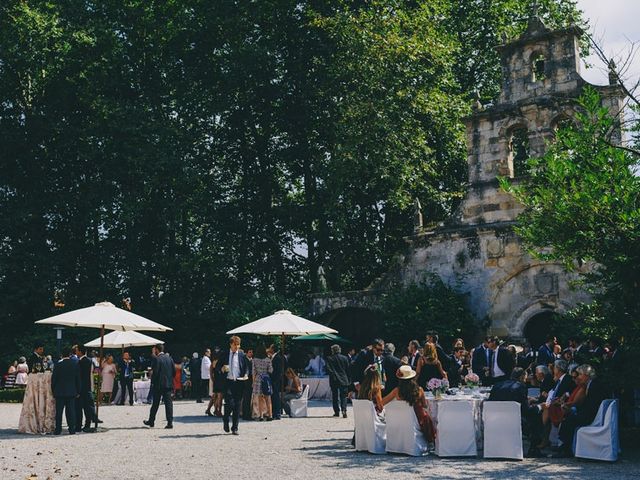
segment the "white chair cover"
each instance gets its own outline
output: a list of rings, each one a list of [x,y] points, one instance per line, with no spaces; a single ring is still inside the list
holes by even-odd
[[[616,461],[619,453],[618,420],[618,404],[617,400],[604,400],[600,406],[594,422],[590,425],[577,429],[575,436],[575,457],[590,459],[608,461]]]
[[[385,454],[386,438],[386,427],[385,423],[381,421],[376,413],[373,402],[366,400],[352,400],[355,429],[355,447],[356,451],[366,451],[376,454]]]
[[[484,458],[498,458],[523,459],[522,433],[521,420],[521,406],[518,402],[506,401],[485,401],[483,408],[484,438]]]
[[[303,389],[302,396],[297,399],[293,399],[289,402],[291,410],[291,417],[308,417],[308,409],[309,385],[303,385]]]
[[[477,456],[477,451],[475,425],[473,414],[473,403],[465,401],[439,401],[438,405],[437,428],[435,454],[441,457],[464,456]]]
[[[413,407],[409,406],[405,401],[399,400],[394,400],[385,407],[386,431],[387,436],[386,445],[386,451],[393,453],[401,453],[413,456],[421,456],[427,453],[428,445],[420,429]]]

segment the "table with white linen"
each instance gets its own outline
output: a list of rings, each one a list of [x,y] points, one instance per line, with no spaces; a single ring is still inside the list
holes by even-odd
[[[21,433],[40,434],[53,433],[55,426],[55,412],[56,404],[51,387],[52,372],[47,372],[43,373],[30,373],[28,376],[27,384],[19,420],[18,431]]]
[[[302,385],[309,385],[309,399],[318,400],[331,400],[332,398],[328,375],[318,377],[301,377],[300,380]]]
[[[151,386],[151,380],[134,380],[133,384],[134,394],[134,402],[137,404],[148,403],[147,400]]]
[[[449,401],[462,401],[471,403],[475,428],[476,442],[478,449],[482,449],[482,434],[483,430],[482,417],[482,404],[488,397],[488,395],[480,393],[471,394],[468,392],[459,392],[455,395],[442,395],[441,399],[436,399],[429,393],[425,393],[425,396],[428,402],[430,414],[437,430],[438,414],[438,407],[439,403]]]

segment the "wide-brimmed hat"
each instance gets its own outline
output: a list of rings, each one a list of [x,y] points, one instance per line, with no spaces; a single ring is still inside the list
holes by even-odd
[[[402,365],[396,372],[396,377],[401,380],[408,380],[415,377],[416,373],[411,367],[407,365]]]

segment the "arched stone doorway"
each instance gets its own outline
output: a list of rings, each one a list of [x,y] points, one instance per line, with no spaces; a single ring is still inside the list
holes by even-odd
[[[319,317],[318,321],[338,331],[339,335],[350,340],[354,343],[354,347],[359,348],[367,344],[373,339],[381,335],[383,324],[382,317],[374,310],[364,308],[352,307],[346,307],[327,312]]]
[[[539,348],[545,341],[547,336],[551,333],[552,322],[554,315],[554,310],[544,310],[530,317],[523,330],[523,335],[531,346],[535,349]]]

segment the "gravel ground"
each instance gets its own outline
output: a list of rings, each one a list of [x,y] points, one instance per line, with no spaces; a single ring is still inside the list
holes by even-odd
[[[184,401],[174,403],[174,430],[164,430],[164,413],[162,405],[154,430],[143,426],[141,421],[148,416],[149,406],[102,407],[100,412],[104,428],[100,433],[53,436],[33,436],[17,434],[20,405],[0,403],[0,480],[27,479],[144,479],[156,477],[178,479],[207,478],[259,478],[318,479],[364,480],[375,476],[379,478],[386,476],[395,480],[434,476],[440,479],[469,478],[530,478],[548,476],[554,479],[611,479],[640,478],[640,451],[636,448],[625,452],[617,463],[611,464],[575,460],[527,459],[521,462],[472,459],[442,459],[432,456],[419,458],[391,455],[377,456],[356,452],[350,447],[354,420],[331,417],[332,410],[329,404],[312,402],[309,418],[264,422],[241,422],[239,437],[223,433],[221,420],[204,417],[204,405]]]

